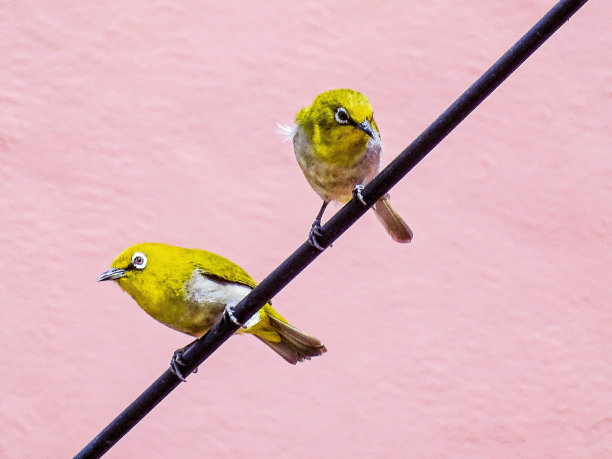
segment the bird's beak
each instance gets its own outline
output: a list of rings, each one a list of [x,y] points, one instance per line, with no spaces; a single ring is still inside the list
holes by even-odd
[[[364,132],[369,136],[372,138],[374,138],[372,127],[369,121],[367,119],[362,122],[363,123],[357,124],[356,123],[356,127]]]
[[[117,279],[125,276],[126,272],[125,270],[116,268],[111,268],[105,272],[100,275],[97,279],[98,282],[102,281],[111,280],[115,280]]]

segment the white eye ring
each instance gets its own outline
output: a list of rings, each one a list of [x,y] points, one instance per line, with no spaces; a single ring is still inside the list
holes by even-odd
[[[343,125],[349,124],[350,117],[349,117],[348,113],[344,107],[338,107],[335,112],[335,120],[340,124],[345,124]]]
[[[147,258],[145,254],[141,252],[135,252],[132,257],[131,260],[132,264],[136,269],[141,270],[145,268],[147,264]]]

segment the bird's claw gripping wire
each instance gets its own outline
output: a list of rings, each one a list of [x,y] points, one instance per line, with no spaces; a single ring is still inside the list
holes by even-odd
[[[194,341],[187,345],[182,348],[176,350],[173,355],[171,359],[170,365],[170,369],[173,374],[183,382],[186,382],[186,378],[183,372],[183,368],[185,367],[186,363],[183,359],[183,353],[193,345],[196,342]],[[233,313],[234,307],[236,305],[228,304],[225,307],[225,313],[231,322],[241,327],[246,328],[244,324],[243,324],[238,321]],[[197,368],[193,370],[193,373],[197,373],[198,369]]]
[[[183,354],[195,341],[186,346],[175,351],[171,359],[170,365],[170,369],[173,374],[183,382],[186,382],[186,378],[183,373],[182,367],[186,366],[186,362],[182,359]],[[191,373],[197,373],[198,369],[199,368],[195,368]]]
[[[364,198],[363,199],[362,191],[363,191],[365,187],[361,184],[357,184],[354,189],[353,192],[353,196],[359,200],[364,206],[367,206],[367,204]]]
[[[308,241],[310,245],[316,248],[322,252],[325,248],[319,242],[317,238],[323,235],[321,228],[321,220],[323,216],[324,212],[330,201],[326,200],[325,199],[312,225],[311,229],[309,233]],[[333,245],[329,244],[330,248]]]
[[[322,236],[321,225],[320,220],[318,219],[313,222],[311,229],[309,233],[308,242],[314,247],[321,251],[325,248],[318,243],[317,237]]]
[[[225,313],[232,323],[239,326],[239,327],[246,328],[244,324],[239,321],[238,321],[233,312],[234,310],[235,305],[230,304],[226,304],[225,309]]]

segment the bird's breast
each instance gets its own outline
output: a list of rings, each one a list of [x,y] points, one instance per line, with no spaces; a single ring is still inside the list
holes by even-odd
[[[308,139],[306,134],[302,129],[298,129],[294,138],[294,148],[297,160],[308,182],[321,198],[325,200],[334,200],[342,202],[346,202],[351,199],[355,185],[368,183],[379,171],[380,165],[382,146],[379,139],[370,139],[360,153],[349,155],[345,155],[344,158],[353,158],[349,161],[345,159],[339,161],[334,160],[341,155],[328,155],[320,154]]]

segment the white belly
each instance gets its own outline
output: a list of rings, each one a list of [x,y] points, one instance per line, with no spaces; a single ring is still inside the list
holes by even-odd
[[[226,306],[232,307],[239,303],[252,289],[246,285],[218,280],[212,277],[208,277],[198,270],[194,270],[191,278],[185,285],[185,289],[186,299],[189,306],[190,313],[196,316],[200,315],[205,316],[211,314],[217,318],[224,310]],[[260,313],[258,312],[245,323],[245,327],[249,328],[260,321]]]

